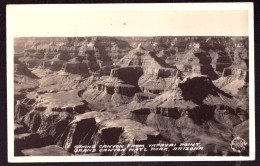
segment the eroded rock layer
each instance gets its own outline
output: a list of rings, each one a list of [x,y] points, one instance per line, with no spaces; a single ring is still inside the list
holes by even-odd
[[[248,39],[244,37],[128,37],[76,37],[74,38],[15,38],[14,79],[14,90],[15,108],[14,113],[15,155],[19,156],[24,155],[40,156],[57,155],[95,155],[140,156],[144,155],[193,156],[236,156],[249,154],[249,144],[247,144],[241,153],[235,152],[230,146],[232,139],[241,138],[249,143],[249,103]],[[185,143],[199,143],[203,150],[176,151],[171,148],[167,150],[152,150],[151,145],[173,145],[178,146]],[[74,148],[85,145],[91,149],[84,152]]]

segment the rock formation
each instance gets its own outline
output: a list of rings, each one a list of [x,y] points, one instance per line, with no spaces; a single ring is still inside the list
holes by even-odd
[[[67,38],[18,38],[15,44],[16,52],[14,62],[14,89],[15,155],[37,155],[41,156],[52,155],[79,155],[148,156],[164,155],[173,156],[222,156],[248,155],[248,144],[241,155],[233,151],[230,146],[231,141],[238,136],[249,142],[249,98],[248,43],[246,38],[234,37],[114,37],[69,37]],[[199,143],[203,150],[178,151],[171,149],[164,151],[152,151],[150,145],[176,144],[177,147],[183,143]],[[74,148],[81,145],[92,147],[86,152]],[[109,144],[113,148],[106,148]]]

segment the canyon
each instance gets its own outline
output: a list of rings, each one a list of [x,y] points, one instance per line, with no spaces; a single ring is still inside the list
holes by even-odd
[[[59,156],[82,155],[113,156],[228,156],[250,155],[248,143],[243,152],[237,153],[232,150],[230,144],[233,139],[239,137],[249,143],[249,66],[248,37],[52,37],[29,37],[27,38],[15,38],[14,71],[14,111],[14,136],[15,156]],[[133,151],[126,145],[144,145],[143,149],[148,148],[150,144],[179,144],[183,143],[200,143],[204,150],[198,151],[141,151]],[[127,147],[125,151],[99,151],[82,154],[75,153],[74,147],[78,145],[85,145],[99,147],[106,145],[123,145]]]

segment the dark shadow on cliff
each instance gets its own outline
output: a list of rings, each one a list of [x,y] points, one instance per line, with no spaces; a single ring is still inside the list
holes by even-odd
[[[197,52],[193,54],[199,59],[201,66],[201,74],[206,75],[208,75],[211,79],[215,80],[218,79],[219,76],[216,74],[210,63],[212,62],[212,60],[208,53],[201,52]]]
[[[185,82],[179,85],[180,89],[181,88],[183,96],[185,100],[190,100],[197,104],[198,105],[202,105],[205,98],[210,95],[217,96],[218,98],[219,94],[220,94],[229,98],[233,97],[232,96],[228,94],[214,86],[212,82],[209,78],[205,77],[198,77],[190,79],[189,79]]]

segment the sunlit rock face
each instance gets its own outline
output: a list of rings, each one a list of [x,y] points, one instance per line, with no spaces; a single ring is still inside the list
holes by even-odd
[[[14,72],[14,113],[15,155],[20,156],[24,155],[35,156],[58,155],[67,156],[71,155],[118,156],[155,156],[159,155],[174,156],[234,156],[238,155],[247,156],[249,152],[248,144],[240,155],[232,150],[230,144],[233,139],[237,137],[242,138],[249,143],[249,100],[248,39],[243,37],[79,37],[49,38],[17,38],[15,45]],[[148,149],[150,144],[174,144],[178,145],[182,143],[199,143],[204,148],[200,151],[175,151],[171,149],[166,151],[131,150],[135,146]],[[77,145],[96,146],[95,151],[85,153],[74,151]],[[122,151],[114,150],[109,151],[104,150],[107,145],[114,146],[123,146],[127,149]]]

